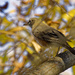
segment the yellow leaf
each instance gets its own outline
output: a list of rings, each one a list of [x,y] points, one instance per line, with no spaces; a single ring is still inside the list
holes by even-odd
[[[24,43],[20,43],[20,45],[23,51],[26,47],[26,44]]]
[[[43,22],[44,24],[48,24],[44,21]]]
[[[41,48],[41,46],[34,41],[32,41],[32,43],[36,51],[39,52]]]
[[[4,34],[1,34],[0,37],[0,42],[4,43],[3,44],[10,41],[14,41],[14,39]]]
[[[61,29],[57,30],[59,31],[65,35],[66,31],[67,30]]]
[[[73,71],[73,75],[75,75],[75,66],[72,67]]]
[[[73,43],[68,41],[68,44],[72,47],[74,47],[74,44]]]
[[[6,17],[4,17],[2,23],[6,26],[8,26],[12,24],[13,22],[12,21],[8,21]]]
[[[18,70],[24,66],[27,60],[27,56],[22,55],[23,59],[23,61],[19,63],[20,62],[15,61],[14,64],[15,68],[14,66],[13,73],[14,73],[18,71]]]
[[[15,33],[7,31],[1,30],[0,29],[0,33],[8,34],[11,35],[15,35]]]
[[[13,73],[17,72],[20,68],[24,66],[24,62],[22,62],[20,63],[16,61],[14,64],[15,68],[13,69]]]
[[[10,31],[14,32],[23,30],[24,28],[19,26],[17,27],[13,27],[15,28],[10,29]]]
[[[30,48],[28,47],[25,49],[31,54],[33,54],[34,51]]]
[[[62,18],[69,22],[70,22],[73,17],[74,17],[75,13],[75,9],[74,9],[70,11],[69,12],[62,15]]]
[[[69,0],[64,0],[64,2],[69,3]]]

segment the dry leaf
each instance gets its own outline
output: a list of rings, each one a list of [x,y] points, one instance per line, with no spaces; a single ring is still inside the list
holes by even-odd
[[[32,43],[36,51],[39,52],[41,50],[41,46],[37,43],[34,41],[32,41]]]

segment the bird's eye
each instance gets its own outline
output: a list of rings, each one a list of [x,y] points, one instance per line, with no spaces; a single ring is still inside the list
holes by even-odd
[[[31,22],[30,19],[29,22]]]
[[[33,21],[33,20],[32,19],[32,21]]]

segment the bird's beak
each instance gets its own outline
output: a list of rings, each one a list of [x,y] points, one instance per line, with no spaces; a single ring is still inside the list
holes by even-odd
[[[28,23],[26,23],[22,25],[27,26],[28,26]]]

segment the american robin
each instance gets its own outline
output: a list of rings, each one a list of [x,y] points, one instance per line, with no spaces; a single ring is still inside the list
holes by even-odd
[[[39,42],[40,45],[46,47],[51,46],[52,45],[65,47],[67,49],[73,54],[75,54],[75,50],[72,48],[71,47],[67,42],[68,41],[69,41],[62,33],[55,29],[49,26],[45,23],[42,23],[44,22],[40,19],[38,18],[31,18],[27,24],[32,28],[32,33],[34,36],[37,42]]]

